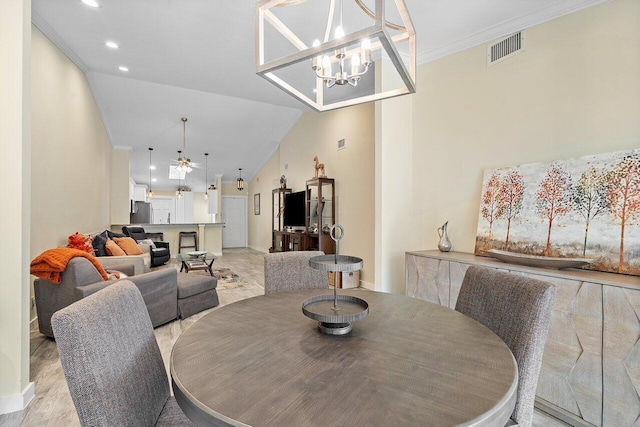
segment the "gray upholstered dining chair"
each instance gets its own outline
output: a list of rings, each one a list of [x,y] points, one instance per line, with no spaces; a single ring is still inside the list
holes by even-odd
[[[291,251],[285,252],[265,254],[264,259],[264,282],[265,294],[297,289],[317,289],[329,287],[328,276],[327,272],[313,269],[309,265],[309,259],[315,256],[324,255],[323,251]]]
[[[149,316],[140,292],[132,282],[123,280],[73,304],[55,313],[52,318],[52,324],[66,380],[82,426],[192,426],[170,393],[167,375]]]
[[[556,295],[556,289],[554,285],[538,280],[519,275],[482,267],[472,266],[466,271],[455,309],[485,325],[500,337],[511,350],[517,363],[519,376],[515,409],[507,426],[531,427],[532,423],[536,388],[541,366],[544,349],[550,324],[550,318]]]

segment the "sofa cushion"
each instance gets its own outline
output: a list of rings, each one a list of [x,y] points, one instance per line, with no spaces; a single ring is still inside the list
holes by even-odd
[[[195,274],[183,273],[177,273],[178,299],[186,298],[217,288],[217,279],[214,277]]]
[[[108,239],[105,245],[106,247],[107,254],[111,256],[125,256],[126,254],[113,240],[109,239]]]
[[[95,251],[96,256],[100,257],[108,255],[106,251],[106,242],[108,238],[107,231],[105,231],[92,237],[93,239],[92,245]]]
[[[128,255],[140,255],[144,252],[139,248],[137,244],[132,238],[128,237],[116,237],[112,240]]]

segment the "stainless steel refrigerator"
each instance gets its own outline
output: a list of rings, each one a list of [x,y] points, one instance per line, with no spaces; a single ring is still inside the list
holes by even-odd
[[[134,202],[132,213],[130,213],[130,224],[149,224],[153,223],[153,211],[150,203],[138,201]]]

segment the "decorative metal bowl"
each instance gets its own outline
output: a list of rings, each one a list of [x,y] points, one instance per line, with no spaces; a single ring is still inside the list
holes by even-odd
[[[501,261],[515,264],[552,269],[577,268],[593,263],[596,260],[585,258],[564,258],[550,257],[531,255],[517,253],[493,249],[485,251],[488,255]]]

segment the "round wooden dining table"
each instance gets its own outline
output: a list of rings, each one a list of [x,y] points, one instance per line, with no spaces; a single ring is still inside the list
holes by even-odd
[[[304,316],[301,308],[303,300],[329,291],[315,289],[277,293],[247,299],[219,308],[198,320],[178,338],[172,351],[170,365],[174,393],[180,407],[195,425],[226,426],[492,426],[504,427],[515,406],[518,377],[515,359],[506,344],[490,330],[469,317],[448,308],[410,297],[358,289],[339,291],[363,299],[369,303],[369,315],[353,324],[353,331],[344,337],[321,334],[316,322]]]

